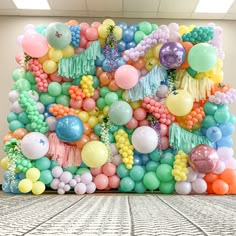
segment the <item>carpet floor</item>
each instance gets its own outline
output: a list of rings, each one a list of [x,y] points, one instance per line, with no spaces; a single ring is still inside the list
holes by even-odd
[[[236,196],[189,195],[191,196],[170,195],[148,194],[141,195],[135,194],[118,194],[106,193],[102,194],[80,195],[69,194],[65,195],[49,194],[45,194],[41,196],[25,195],[16,195],[0,194],[0,236],[18,236],[23,235],[27,236],[42,235],[65,236],[76,235],[104,235],[108,236],[117,235],[135,235],[146,236],[150,235],[165,236],[193,236],[197,235],[224,236],[236,235]]]

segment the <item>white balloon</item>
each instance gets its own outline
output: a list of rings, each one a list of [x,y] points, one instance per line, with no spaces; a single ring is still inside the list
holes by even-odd
[[[19,92],[15,90],[11,90],[8,95],[8,98],[11,103],[13,103],[18,100],[19,96]]]
[[[178,194],[185,195],[190,193],[192,189],[191,184],[192,183],[186,182],[176,182],[175,187],[175,189]]]
[[[114,155],[112,158],[112,163],[116,165],[117,166],[122,163],[122,158],[120,154],[116,154],[118,155]]]
[[[45,111],[45,107],[44,104],[40,103],[42,102],[37,102],[37,108],[39,113],[41,114]]]
[[[37,132],[31,132],[24,136],[24,137],[21,142],[21,150],[24,156],[32,160],[35,160],[40,158],[47,154],[47,153],[49,149],[49,142],[47,137],[41,133]]]
[[[224,161],[222,161],[220,160],[217,165],[216,169],[214,171],[215,174],[219,174],[223,172],[225,169],[225,165]]]
[[[196,180],[197,176],[197,172],[195,171],[190,167],[188,167],[189,172],[188,172],[187,176],[187,180],[185,181],[190,182],[194,182],[192,181]]]
[[[56,118],[53,116],[49,116],[51,117],[46,118],[46,120],[45,120],[48,125],[50,131],[55,131],[56,122],[57,122]]]
[[[23,111],[23,110],[20,105],[18,101],[16,101],[12,104],[11,111],[18,113],[24,112]]]
[[[36,91],[32,90],[30,90],[27,92],[33,100],[37,102],[39,99],[39,95]]]
[[[198,194],[205,193],[207,189],[207,184],[205,180],[201,178],[197,178],[196,180],[192,182],[192,188],[195,193],[200,193]]]
[[[151,153],[157,147],[158,143],[158,136],[156,131],[152,128],[148,126],[140,126],[142,127],[138,127],[134,132],[132,136],[132,143],[135,149],[139,152],[144,154]]]

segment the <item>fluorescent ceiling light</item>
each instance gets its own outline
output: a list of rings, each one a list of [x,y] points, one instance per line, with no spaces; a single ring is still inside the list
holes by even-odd
[[[234,1],[235,0],[199,0],[198,4],[195,10],[196,13],[226,13],[229,9]]]
[[[49,10],[50,8],[50,7],[47,0],[13,0],[14,3],[18,9],[30,9],[45,10]]]

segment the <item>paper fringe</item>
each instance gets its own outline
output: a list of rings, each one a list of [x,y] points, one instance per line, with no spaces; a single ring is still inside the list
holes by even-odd
[[[174,123],[172,123],[170,127],[169,136],[169,141],[170,145],[178,150],[186,150],[186,145],[187,145],[189,150],[191,150],[195,147],[201,144],[205,144],[209,146],[213,146],[207,137],[198,135],[185,130]]]
[[[167,73],[165,69],[157,66],[155,66],[147,75],[140,79],[136,85],[132,88],[126,91],[126,99],[128,100],[135,101],[142,100],[144,97],[149,96],[154,96],[156,93],[160,85],[161,81],[163,81],[167,79]]]
[[[178,88],[181,89],[188,91],[192,96],[195,102],[196,101],[197,102],[201,100],[205,100],[211,95],[211,91],[214,85],[214,82],[210,79],[207,77],[203,77],[202,79],[198,80],[197,80],[193,78],[185,71],[181,70],[176,73],[177,85]]]
[[[81,150],[76,146],[71,146],[64,143],[58,139],[55,133],[51,133],[49,136],[49,148],[48,155],[52,158],[50,159],[57,160],[59,164],[59,165],[64,167],[72,165],[79,166],[81,165]]]
[[[58,74],[64,77],[69,78],[75,79],[78,78],[83,75],[94,74],[94,73],[96,69],[95,65],[95,61],[97,57],[101,56],[101,49],[99,41],[97,41],[99,40],[95,41],[84,51],[82,53],[69,58],[64,58],[59,61],[58,66]]]

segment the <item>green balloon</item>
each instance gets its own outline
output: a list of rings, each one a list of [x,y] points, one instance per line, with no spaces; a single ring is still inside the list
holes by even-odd
[[[134,189],[135,185],[135,182],[131,178],[127,176],[127,177],[122,178],[120,182],[120,186],[123,192],[130,192]]]
[[[134,40],[136,44],[138,44],[142,41],[145,36],[145,35],[146,34],[141,31],[136,31],[134,35]]]
[[[99,124],[95,125],[94,129],[94,133],[99,136],[101,135],[101,133],[102,129],[101,124],[97,123]]]
[[[77,172],[78,168],[78,166],[72,165],[68,166],[63,168],[64,171],[68,171],[72,174],[75,174]]]
[[[15,84],[15,85],[19,92],[27,91],[31,90],[31,85],[29,81],[25,79],[20,79],[16,81]]]
[[[161,182],[159,188],[160,192],[164,194],[170,194],[174,192],[175,190],[175,183],[177,183],[173,180],[166,182]]]
[[[229,122],[233,124],[235,124],[236,120],[236,117],[232,114],[230,114]]]
[[[78,168],[78,170],[76,171],[76,175],[81,175],[87,172],[91,172],[90,171],[89,169],[84,167],[82,167]]]
[[[120,127],[116,125],[113,124],[109,131],[112,133],[116,132]]]
[[[154,191],[152,190],[156,190],[159,187],[160,183],[160,182],[155,173],[156,172],[148,172],[144,175],[143,182],[144,186],[149,190]]]
[[[12,78],[15,82],[21,78],[21,73],[20,69],[15,69],[12,73]]]
[[[221,123],[225,123],[229,121],[230,117],[230,116],[229,112],[224,109],[217,109],[217,110],[214,114],[214,120],[215,118],[216,122]]]
[[[71,34],[70,30],[65,24],[57,22],[49,24],[46,30],[46,36],[47,40],[51,46],[58,49],[62,49],[66,47],[70,44],[71,40]]]
[[[206,102],[204,105],[204,111],[206,114],[207,115],[214,115],[214,113],[215,113],[217,109],[217,105],[211,102]]]
[[[117,175],[121,178],[123,178],[129,176],[129,171],[130,173],[129,169],[127,169],[125,165],[122,163],[117,166],[117,171],[116,169]]]
[[[145,35],[149,35],[152,31],[152,25],[148,22],[144,21],[146,22],[141,22],[138,24],[139,28],[139,30],[143,32]]]
[[[129,134],[132,135],[134,131],[134,129],[129,129],[125,127],[125,131]]]
[[[71,81],[72,85],[80,85],[80,81],[82,80],[82,75],[81,77],[73,79],[72,83]]]
[[[101,111],[106,105],[105,99],[103,97],[99,97],[96,102],[96,105]]]
[[[47,93],[41,93],[40,96],[39,101],[45,105],[47,105],[55,103],[56,99],[56,98],[52,96]]]
[[[100,88],[100,95],[101,97],[105,97],[107,93],[111,92],[109,88],[106,86],[104,86]]]
[[[217,124],[217,123],[212,115],[209,115],[205,116],[204,120],[203,118],[202,126],[206,128],[213,127],[211,126],[216,126]]]
[[[45,170],[50,169],[51,163],[51,162],[47,157],[43,157],[38,159],[35,161],[35,167],[41,171]]]
[[[151,160],[147,162],[145,168],[146,166],[146,171],[148,172],[152,171],[155,172],[157,168],[160,164],[159,162],[153,161]]]
[[[10,112],[7,116],[7,119],[8,123],[9,123],[15,120],[18,120],[18,114],[14,112]]]
[[[161,160],[160,159],[161,164],[167,164],[171,166],[173,166],[173,165],[175,158],[174,154],[171,152],[165,152],[167,153],[163,153]]]
[[[53,179],[52,172],[49,170],[44,170],[40,172],[40,176],[39,181],[43,182],[45,184],[50,184]]]
[[[124,90],[122,89],[120,89],[116,91],[116,95],[117,94],[119,98],[122,98],[122,95]]]
[[[51,170],[56,166],[60,166],[58,162],[56,161],[58,160],[51,160],[50,169]]]
[[[60,83],[56,82],[51,82],[50,84],[49,82],[48,91],[48,92],[51,96],[56,97],[60,95],[62,91],[62,87]]]
[[[142,180],[145,173],[145,171],[143,167],[138,165],[134,165],[136,166],[132,166],[134,167],[131,169],[129,174],[133,181],[134,180],[136,182],[138,182]]]
[[[107,105],[110,105],[115,102],[118,101],[118,95],[114,92],[110,92],[106,94],[105,97],[105,101]]]
[[[33,71],[27,71],[26,73],[25,71],[24,78],[30,82],[32,84],[36,84],[35,78],[32,72]]]
[[[10,122],[9,125],[9,129],[12,133],[13,132],[17,129],[20,128],[25,128],[24,123],[23,125],[20,121],[16,120],[14,120]]]
[[[147,190],[142,181],[140,182],[136,182],[135,184],[134,191],[137,193],[145,193],[146,191]]]
[[[161,164],[157,167],[156,172],[157,178],[162,182],[167,182],[173,180],[172,170],[173,170],[171,166],[166,164]]]
[[[152,24],[152,31],[156,30],[157,28],[158,30],[158,25],[156,24]]]
[[[191,48],[188,54],[188,62],[191,68],[198,72],[205,72],[209,70],[214,67],[217,62],[217,52],[215,47],[207,43],[198,43]]]
[[[62,85],[62,93],[65,95],[69,95],[69,87],[73,85],[72,84],[71,82],[64,82]]]
[[[160,161],[161,158],[159,150],[156,148],[157,149],[153,149],[155,150],[150,153],[149,154],[150,159],[154,161]]]
[[[93,76],[93,88],[98,88],[100,83],[98,78],[95,76]]]
[[[32,126],[30,125],[32,124],[27,124],[25,127],[27,131],[32,132],[33,130]]]
[[[30,123],[30,121],[26,112],[21,112],[18,116],[18,120],[22,123],[26,125],[26,124]]]
[[[61,105],[65,106],[69,107],[70,103],[70,97],[66,95],[60,94],[62,95],[59,95],[56,99],[56,103],[59,104],[63,104]]]
[[[127,123],[131,120],[133,111],[131,107],[127,102],[123,101],[115,101],[109,108],[108,115],[112,123],[116,124],[117,125],[123,125]]]

